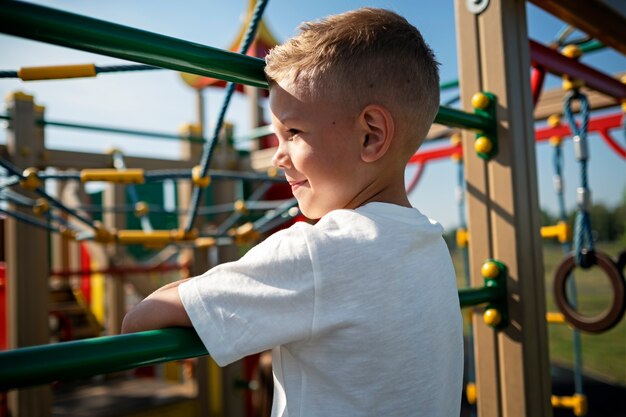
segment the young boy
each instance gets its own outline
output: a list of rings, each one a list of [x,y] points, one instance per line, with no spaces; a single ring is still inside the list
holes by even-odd
[[[417,30],[403,18],[390,11],[365,8],[302,25],[300,34],[268,54],[266,72],[270,85],[270,109],[279,145],[272,162],[283,170],[304,215],[319,220],[315,226],[301,222],[266,239],[238,261],[217,266],[201,276],[168,285],[149,296],[127,315],[122,329],[126,332],[174,326],[193,326],[217,363],[223,366],[251,354],[272,349],[275,386],[273,416],[459,416],[462,378],[462,346],[461,317],[454,273],[440,226],[410,206],[404,187],[404,170],[408,160],[423,141],[438,109],[438,69],[433,54]]]

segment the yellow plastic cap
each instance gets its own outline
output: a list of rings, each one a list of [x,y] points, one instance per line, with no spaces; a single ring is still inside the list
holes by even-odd
[[[476,384],[473,382],[468,382],[466,386],[466,391],[465,389],[467,401],[471,405],[476,404],[477,398],[477,391]]]
[[[144,216],[148,214],[150,210],[148,204],[144,201],[138,201],[135,205],[134,211],[135,215],[135,216],[140,217]]]
[[[491,279],[497,278],[500,274],[501,273],[500,269],[496,263],[491,261],[487,261],[482,265],[481,270],[481,274],[486,278],[493,278]]]
[[[569,91],[579,89],[583,87],[585,85],[584,80],[580,79],[574,79],[564,78],[562,82],[562,89],[565,91]]]
[[[556,127],[560,125],[561,123],[561,116],[558,114],[553,114],[548,117],[547,122],[550,127]]]
[[[497,326],[500,323],[502,319],[501,313],[496,309],[492,308],[486,309],[483,315],[483,318],[486,324],[493,327]]]
[[[246,204],[243,200],[237,200],[234,204],[234,210],[239,213],[242,214],[247,214],[248,212],[248,210]]]
[[[467,230],[467,229],[462,228],[458,228],[456,234],[456,239],[457,245],[459,248],[463,248],[467,247],[469,239],[469,234]]]
[[[549,143],[554,147],[559,147],[562,143],[562,138],[559,136],[551,136],[549,140]]]
[[[570,44],[571,45],[567,45],[562,49],[561,53],[565,56],[569,58],[573,58],[575,59],[581,57],[583,53],[580,47],[576,45]]]
[[[565,323],[565,319],[563,314],[558,312],[547,312],[546,315],[546,321],[551,324],[563,324]]]
[[[27,168],[23,173],[24,179],[20,180],[20,184],[24,189],[32,191],[36,190],[40,185],[39,179],[37,175],[38,171],[36,168]]]
[[[475,140],[474,146],[477,153],[489,154],[493,149],[493,145],[492,141],[488,138],[484,136],[482,136]]]
[[[50,207],[48,201],[44,198],[38,198],[36,201],[35,206],[33,206],[33,211],[36,215],[40,216],[44,213],[48,211]]]
[[[480,92],[473,95],[471,101],[472,105],[474,108],[483,110],[489,107],[491,101],[487,95],[481,92]]]
[[[207,188],[211,183],[211,177],[208,175],[204,177],[201,176],[201,167],[202,166],[198,165],[192,168],[192,181],[194,185],[199,187],[202,188]]]
[[[450,144],[453,146],[457,146],[461,145],[462,141],[462,135],[459,133],[455,133],[451,135],[450,140]]]

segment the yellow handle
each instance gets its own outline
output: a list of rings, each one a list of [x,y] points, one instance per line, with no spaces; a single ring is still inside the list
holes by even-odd
[[[94,64],[80,64],[78,65],[46,66],[38,67],[26,67],[18,70],[18,77],[25,81],[56,79],[78,78],[83,77],[96,77],[96,69]]]
[[[127,183],[139,184],[144,182],[144,170],[139,168],[135,169],[127,169],[123,170],[109,169],[85,169],[81,171],[80,176],[81,182],[100,181],[108,182]]]

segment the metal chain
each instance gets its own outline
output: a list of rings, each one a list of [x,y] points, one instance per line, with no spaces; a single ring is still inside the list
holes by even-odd
[[[590,112],[588,99],[586,95],[577,90],[573,90],[565,96],[564,113],[567,119],[572,132],[576,159],[579,163],[580,179],[580,185],[577,190],[577,198],[578,208],[574,230],[574,249],[577,265],[585,268],[590,266],[586,260],[584,254],[594,250],[594,246],[591,223],[589,212],[591,201],[591,195],[588,185],[588,165],[589,155],[587,141],[587,134]],[[572,109],[572,103],[577,100],[580,102],[580,112],[581,120],[580,125],[577,124]]]

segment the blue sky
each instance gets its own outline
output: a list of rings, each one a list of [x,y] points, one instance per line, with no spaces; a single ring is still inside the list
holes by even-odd
[[[0,79],[0,94],[4,97],[10,92],[18,90],[33,94],[37,102],[46,106],[46,115],[48,119],[170,132],[175,133],[181,124],[195,121],[196,114],[194,92],[182,82],[177,74],[170,71],[153,71],[144,73],[104,74],[95,78],[52,81],[24,82],[14,79]],[[143,0],[95,2],[91,0],[47,0],[36,3],[220,48],[227,48],[238,32],[249,0],[234,0],[223,2],[193,0],[180,2]],[[358,1],[354,0],[307,2],[290,2],[286,0],[271,0],[265,12],[265,21],[277,39],[281,41],[294,34],[300,22],[364,6],[384,7],[402,14],[420,30],[435,52],[441,65],[441,80],[445,81],[458,79],[453,1]],[[50,127],[46,133],[48,147],[100,152],[114,146],[129,154],[173,158],[178,156],[178,146],[175,142],[146,140],[116,135],[96,134]],[[115,59],[7,36],[0,34],[0,70],[14,70],[24,66],[88,63],[107,65],[123,62]],[[448,159],[429,164],[419,185],[410,197],[414,205],[450,229],[458,223],[458,214],[455,196],[456,168]],[[593,191],[593,200],[613,207],[620,202],[626,187],[626,164],[597,137],[591,136],[590,185]],[[556,212],[556,201],[552,188],[552,150],[548,144],[537,145],[537,162],[541,206]],[[544,43],[551,42],[564,23],[529,4],[528,9],[528,30],[532,38]],[[610,49],[584,56],[583,61],[605,73],[626,72],[626,58]],[[575,208],[575,188],[578,184],[578,175],[571,145],[569,140],[564,147],[566,200],[568,208]],[[251,126],[244,97],[236,97],[226,117],[235,124],[236,134],[245,133]],[[215,121],[222,98],[222,90],[211,90],[206,93],[208,108],[205,116],[210,126]],[[624,147],[626,143],[623,130],[613,131],[613,135]],[[559,86],[560,80],[549,76],[546,87]],[[0,134],[0,144],[6,140],[3,130]]]

